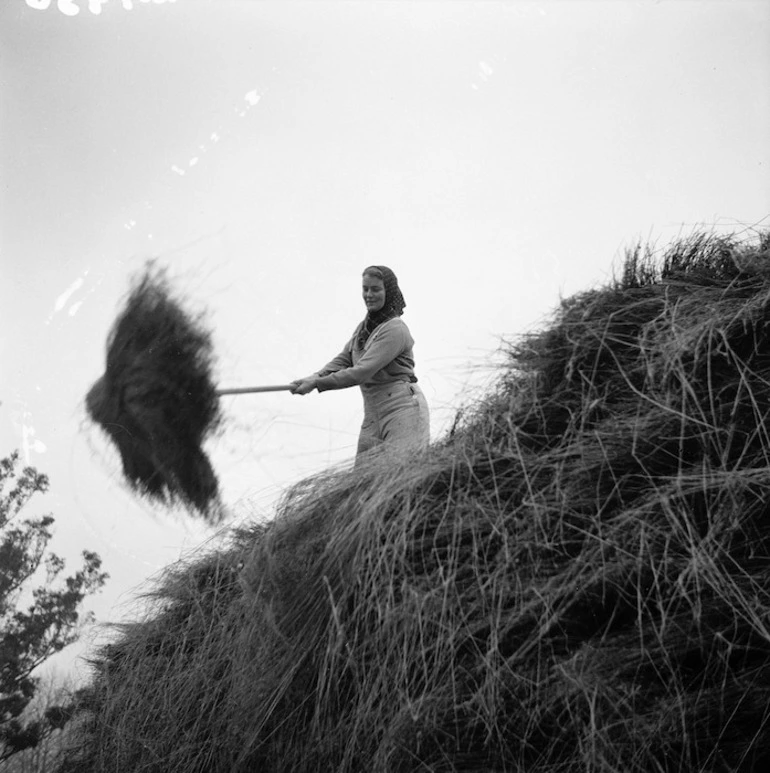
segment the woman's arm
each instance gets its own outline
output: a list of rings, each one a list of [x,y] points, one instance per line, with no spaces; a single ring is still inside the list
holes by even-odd
[[[324,376],[352,366],[352,356],[350,344],[349,342],[341,352],[314,375],[319,376]]]
[[[352,338],[339,354],[329,362],[319,371],[303,378],[291,382],[291,393],[302,395],[307,394],[316,388],[316,383],[318,378],[352,366]]]
[[[390,324],[384,323],[383,327],[374,334],[374,338],[356,365],[351,365],[315,379],[315,385],[319,392],[359,385],[366,382],[373,375],[391,362],[408,347],[410,343],[407,328],[402,324]]]

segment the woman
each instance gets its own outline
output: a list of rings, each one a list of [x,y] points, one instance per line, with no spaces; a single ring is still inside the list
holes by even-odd
[[[386,266],[369,266],[363,273],[362,291],[367,313],[341,352],[320,371],[310,376],[292,382],[292,394],[304,395],[316,389],[320,392],[360,385],[364,401],[364,418],[358,441],[356,463],[360,462],[365,453],[374,449],[395,450],[427,447],[429,440],[429,415],[427,403],[414,375],[413,339],[405,323],[400,318],[406,305],[394,272]]]

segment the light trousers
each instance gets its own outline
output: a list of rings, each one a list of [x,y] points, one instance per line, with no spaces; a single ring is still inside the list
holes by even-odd
[[[422,392],[416,384],[400,381],[374,386],[361,385],[364,404],[364,417],[359,437],[356,459],[357,464],[370,456],[372,452],[399,452],[418,449],[423,450],[429,445],[429,411],[427,402]]]

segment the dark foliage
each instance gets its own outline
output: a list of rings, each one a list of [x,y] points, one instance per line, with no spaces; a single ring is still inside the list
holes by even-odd
[[[19,521],[17,517],[32,495],[48,490],[48,478],[29,466],[18,472],[19,453],[15,452],[10,456],[0,460],[0,762],[36,745],[49,733],[62,727],[72,714],[72,706],[51,706],[41,719],[29,719],[24,712],[37,693],[38,681],[32,674],[46,659],[77,639],[81,620],[79,608],[85,596],[99,589],[108,576],[100,571],[101,561],[95,553],[83,551],[83,569],[57,583],[65,565],[64,561],[53,553],[46,554],[54,518],[48,516]],[[25,586],[42,566],[46,571],[45,583],[31,591],[31,602],[24,608],[18,603]]]

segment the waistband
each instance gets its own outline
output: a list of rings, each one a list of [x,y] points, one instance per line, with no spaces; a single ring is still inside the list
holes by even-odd
[[[375,392],[387,389],[399,385],[404,385],[409,386],[417,383],[417,377],[408,377],[410,378],[398,379],[393,381],[371,384],[361,384],[360,387],[364,392]]]

